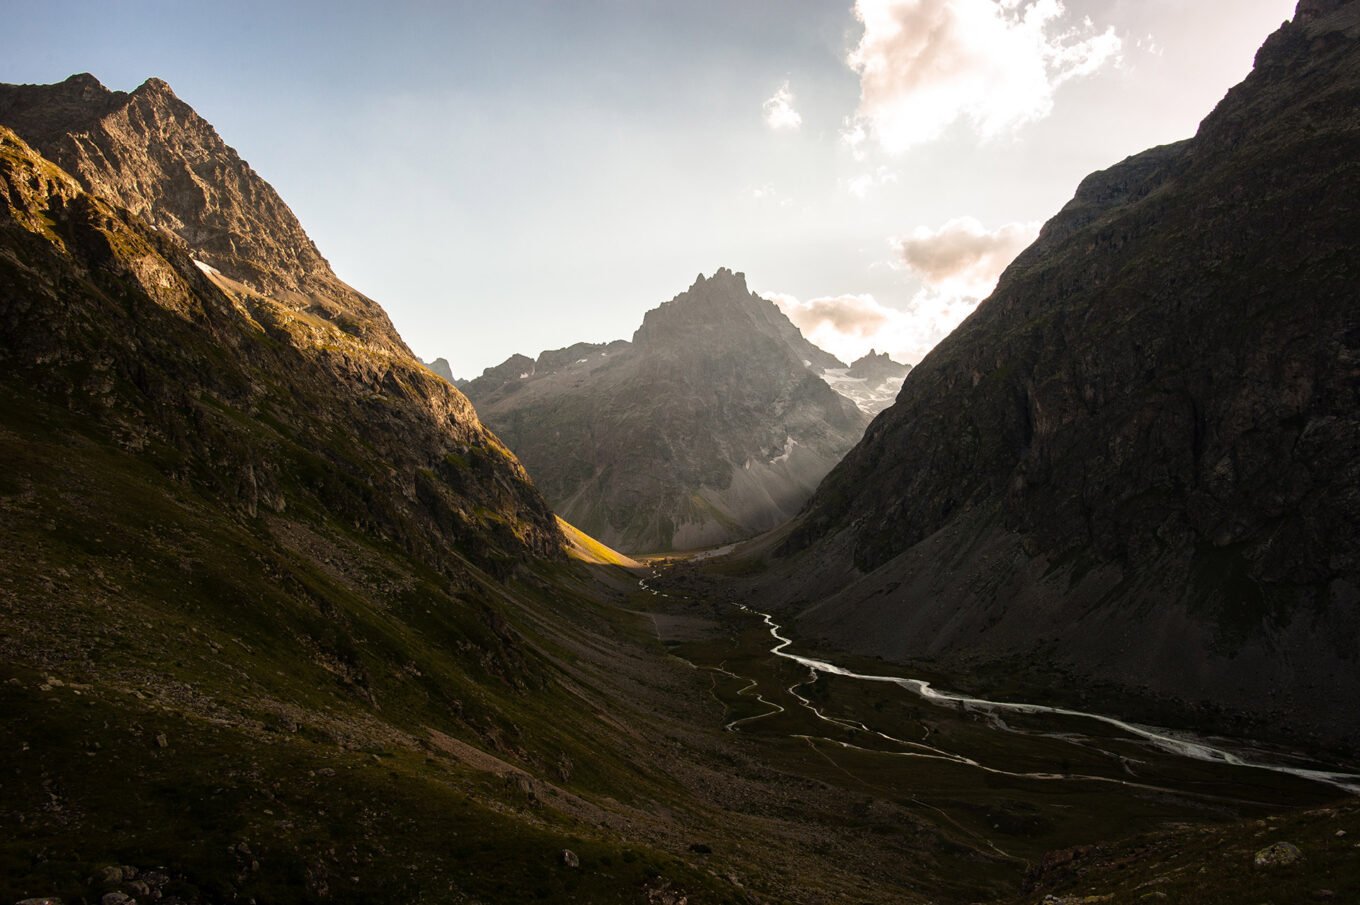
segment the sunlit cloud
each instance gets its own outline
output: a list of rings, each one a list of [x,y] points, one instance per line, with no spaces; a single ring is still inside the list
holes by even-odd
[[[932,336],[931,313],[925,311],[923,317],[883,305],[870,294],[853,294],[816,298],[804,302],[785,293],[763,292],[762,296],[775,302],[810,341],[848,363],[860,358],[871,350],[886,352],[896,361],[914,364],[939,340]]]
[[[803,119],[794,107],[795,96],[791,91],[789,82],[785,81],[762,105],[765,121],[770,128],[777,130],[797,130],[801,125]]]
[[[1064,25],[1066,11],[1061,0],[857,0],[854,13],[864,26],[864,34],[846,61],[860,76],[861,96],[857,112],[842,136],[857,153],[870,135],[887,152],[896,153],[937,138],[956,121],[964,120],[985,140],[1050,115],[1056,88],[1067,80],[1090,75],[1118,58],[1123,43],[1111,26],[1102,31],[1088,18],[1078,24]]]
[[[1040,224],[1033,222],[1008,224],[989,230],[973,217],[961,217],[950,220],[937,229],[918,227],[908,235],[890,240],[899,264],[920,278],[927,287],[940,295],[971,299],[974,303],[992,292],[1002,271],[1037,236]]]
[[[975,310],[980,301],[992,292],[1003,269],[1038,235],[1038,223],[1012,223],[989,230],[973,217],[953,218],[938,229],[919,227],[910,234],[890,240],[894,253],[893,266],[914,276],[921,284],[902,308],[882,304],[872,294],[848,294],[819,297],[804,301],[785,293],[763,291],[812,342],[849,363],[873,349],[886,352],[898,362],[916,364]]]

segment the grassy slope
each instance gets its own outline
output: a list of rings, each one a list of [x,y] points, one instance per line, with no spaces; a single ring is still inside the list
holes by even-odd
[[[581,570],[552,555],[562,537],[516,462],[479,424],[465,400],[412,361],[363,343],[329,322],[200,274],[181,245],[82,192],[70,178],[0,129],[0,629],[0,817],[10,831],[0,843],[0,896],[97,897],[102,864],[160,867],[188,901],[505,901],[536,900],[629,901],[674,882],[721,902],[732,888],[658,851],[667,827],[627,825],[652,800],[679,797],[672,778],[643,758],[628,717],[631,674],[611,662],[638,641],[635,621],[590,602]],[[582,857],[581,869],[560,863],[566,846]]]
[[[589,669],[571,670],[570,653],[527,637],[516,625],[521,609],[557,610],[562,636],[577,633],[564,606],[591,606],[523,583],[507,587],[469,566],[461,588],[351,527],[278,518],[232,519],[191,489],[169,488],[154,469],[89,437],[61,413],[29,405],[5,388],[0,453],[8,464],[0,494],[4,556],[0,730],[0,812],[11,832],[0,845],[0,895],[92,895],[100,890],[85,882],[105,862],[161,867],[207,899],[444,900],[466,895],[490,901],[552,900],[629,901],[658,873],[702,887],[675,859],[595,827],[599,814],[576,795],[636,803],[675,791],[602,739],[621,734],[591,715],[613,691],[587,685]],[[586,869],[561,867],[561,848],[578,852]],[[252,855],[227,853],[244,841]]]

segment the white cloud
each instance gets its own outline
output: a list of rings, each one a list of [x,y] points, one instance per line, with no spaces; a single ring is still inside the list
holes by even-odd
[[[871,189],[880,186],[896,183],[899,179],[898,174],[885,166],[880,166],[875,170],[862,173],[846,181],[845,185],[848,191],[857,198],[863,199],[867,197]]]
[[[907,270],[920,279],[923,284],[903,309],[886,306],[869,294],[845,294],[802,301],[786,293],[760,293],[775,302],[812,342],[848,362],[874,349],[887,352],[897,361],[916,364],[971,313],[982,299],[991,293],[1002,270],[1037,236],[1038,223],[1011,223],[990,231],[972,217],[953,218],[938,229],[919,227],[909,235],[890,240],[896,254],[895,266]]]
[[[992,292],[1002,271],[1038,235],[1039,223],[1010,223],[989,231],[973,217],[960,217],[949,221],[939,228],[918,227],[909,235],[890,240],[901,265],[919,277],[928,289],[941,296],[970,299],[974,303]]]
[[[1090,75],[1118,56],[1123,43],[1112,27],[1100,32],[1088,18],[1078,25],[1064,26],[1065,8],[1060,0],[856,0],[855,15],[864,24],[864,35],[846,61],[861,77],[861,97],[857,113],[843,135],[853,150],[871,135],[886,152],[898,152],[939,137],[954,121],[965,120],[984,138],[991,138],[1047,116],[1052,111],[1054,90],[1069,79]]]
[[[805,301],[784,293],[762,292],[762,296],[775,302],[810,341],[849,363],[873,349],[886,352],[896,361],[915,364],[944,334],[937,331],[931,312],[911,313],[882,305],[871,294],[851,294],[817,298]]]
[[[794,107],[795,96],[791,91],[789,82],[785,81],[770,98],[765,101],[762,106],[766,123],[771,128],[777,130],[785,129],[796,130],[801,126],[802,118]]]

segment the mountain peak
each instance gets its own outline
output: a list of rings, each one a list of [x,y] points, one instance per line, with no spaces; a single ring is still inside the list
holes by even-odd
[[[735,290],[744,294],[749,292],[747,287],[745,274],[741,272],[735,272],[726,267],[719,267],[711,277],[706,277],[701,271],[696,277],[686,294],[704,287],[710,287]]]
[[[83,72],[55,85],[0,85],[0,123],[10,127],[33,148],[76,178],[89,192],[183,239],[198,260],[256,291],[281,298],[388,348],[406,350],[384,312],[374,303],[338,279],[284,201],[190,105],[179,99],[163,79],[151,77],[132,92],[111,92],[89,74]]]
[[[847,372],[847,376],[876,382],[894,378],[906,377],[912,366],[894,361],[887,352],[879,353],[872,348],[867,354],[854,361]]]
[[[89,72],[75,73],[63,81],[58,85],[88,91],[109,92],[109,89]]]
[[[781,336],[798,332],[773,303],[752,293],[747,286],[745,274],[721,266],[710,276],[699,275],[688,289],[646,313],[642,324],[634,334],[633,342],[645,345],[682,345],[698,341],[708,344],[739,342],[741,337],[749,337],[753,326],[758,333]],[[801,358],[818,362],[818,368],[838,366],[821,362],[826,353],[816,349],[817,354],[802,354]],[[807,342],[798,334],[799,347]]]
[[[167,82],[157,77],[150,77],[144,81],[141,85],[132,92],[132,96],[143,96],[148,95],[175,98],[175,94]]]
[[[817,483],[863,433],[870,416],[816,375],[845,365],[807,340],[775,304],[749,291],[744,274],[724,267],[708,275],[700,274],[688,289],[647,312],[631,343],[578,344],[542,353],[536,361],[517,355],[466,385],[466,392],[488,425],[519,454],[559,513],[605,543],[624,551],[688,549],[731,542],[773,527],[797,512]]]

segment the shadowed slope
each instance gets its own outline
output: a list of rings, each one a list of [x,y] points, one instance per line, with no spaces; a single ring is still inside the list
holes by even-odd
[[[899,398],[818,490],[784,548],[805,606],[801,629],[874,653],[1049,665],[1126,690],[1227,705],[1330,741],[1360,742],[1360,448],[1360,301],[1355,239],[1360,229],[1360,3],[1305,3],[1297,19],[1268,39],[1248,80],[1231,91],[1191,140],[1146,152],[1085,180],[1074,198],[1006,272],[993,295],[909,375]]]

